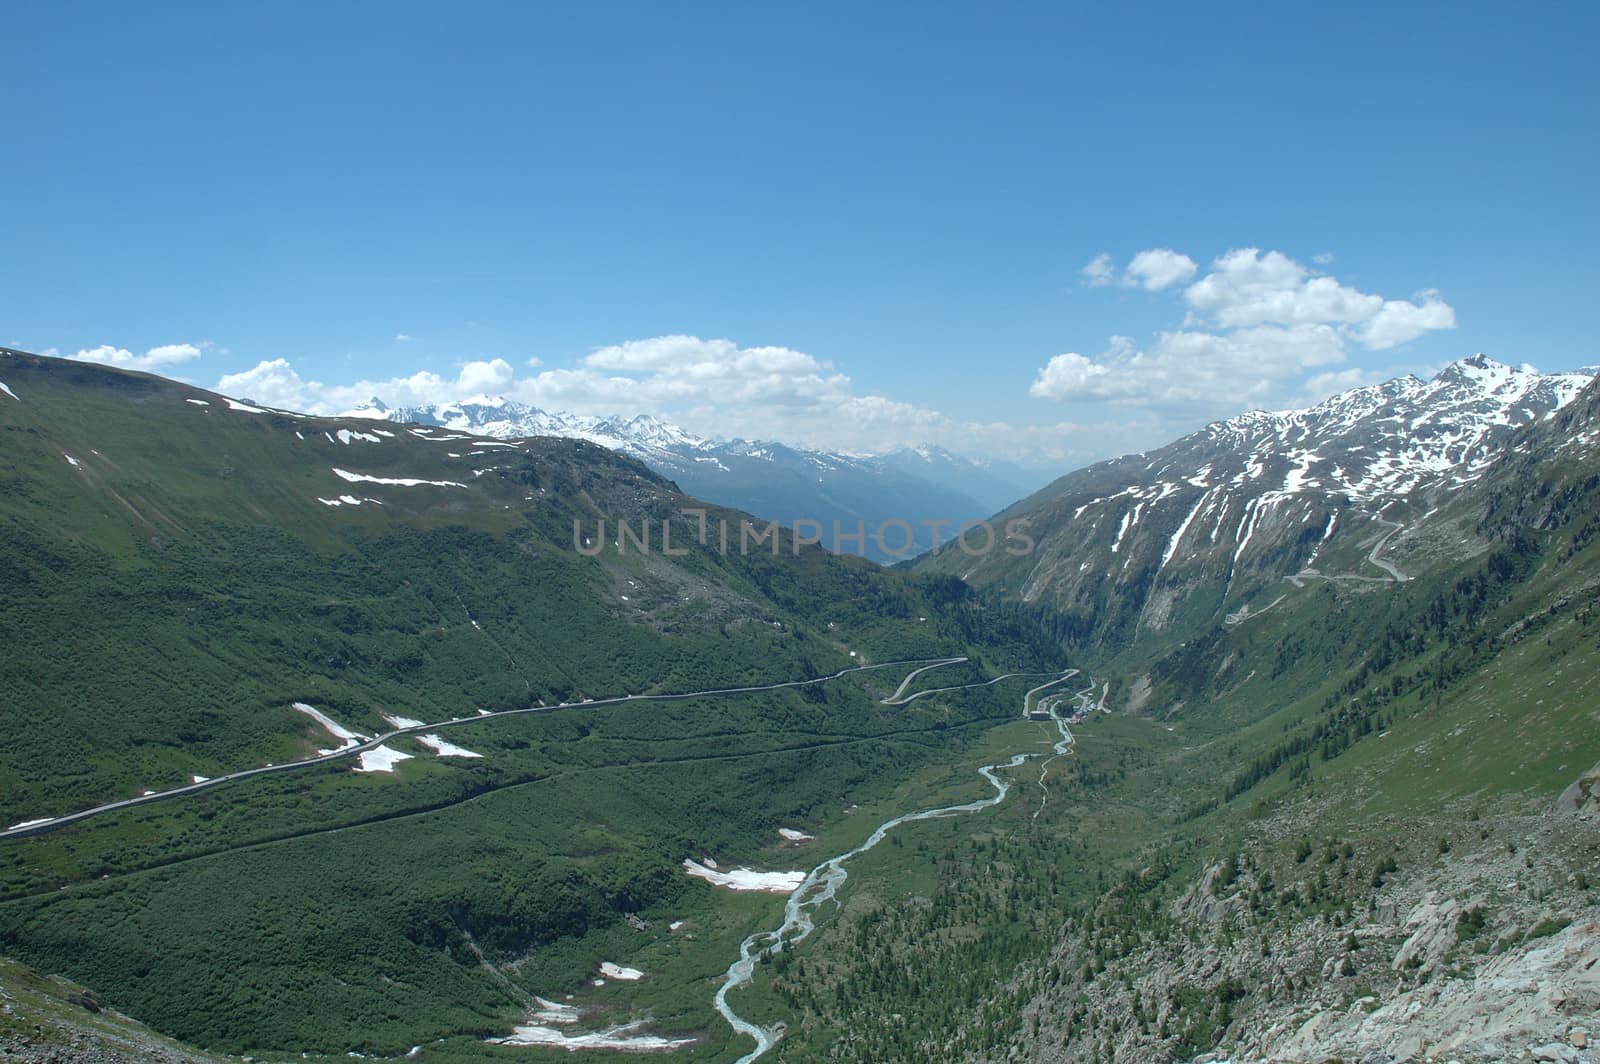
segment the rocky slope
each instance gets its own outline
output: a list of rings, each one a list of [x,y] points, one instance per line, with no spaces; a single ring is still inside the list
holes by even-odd
[[[1025,1038],[1012,1059],[1226,1061],[1236,1064],[1316,1064],[1336,1060],[1391,1064],[1402,1061],[1593,1061],[1600,1008],[1600,901],[1592,890],[1597,814],[1563,811],[1486,818],[1448,832],[1443,853],[1431,822],[1394,823],[1391,839],[1352,846],[1335,838],[1301,852],[1293,849],[1293,828],[1324,819],[1305,808],[1299,824],[1280,822],[1235,858],[1209,865],[1163,908],[1161,930],[1128,949],[1114,929],[1135,896],[1126,885],[1082,925],[1071,928],[1037,978],[1046,988],[1025,1008]]]
[[[119,1013],[89,990],[58,977],[44,975],[16,962],[0,958],[0,1060],[22,1064],[219,1064],[236,1059],[200,1052],[157,1034],[136,1021]]]
[[[1314,579],[1336,573],[1377,582],[1404,579],[1404,569],[1384,562],[1378,538],[1426,513],[1440,497],[1479,478],[1521,427],[1549,421],[1573,400],[1592,377],[1585,373],[1542,375],[1477,355],[1451,364],[1428,382],[1409,376],[1345,392],[1308,409],[1279,412],[1255,411],[1214,424],[1159,449],[1104,462],[1067,475],[1000,515],[1027,521],[1038,547],[1025,557],[993,552],[976,557],[948,547],[924,564],[1062,611],[1081,622],[1082,637],[1093,643],[1128,643],[1142,635],[1205,627],[1246,606],[1261,607],[1283,590],[1283,577]]]
[[[1545,394],[1560,407],[1502,416],[1481,403],[1451,403],[1461,464],[1440,475],[1450,489],[1417,503],[1414,482],[1386,489],[1369,475],[1348,485],[1415,515],[1395,538],[1445,545],[1401,555],[1408,580],[1290,585],[1280,606],[1248,624],[1223,621],[1159,659],[1148,713],[1193,739],[1190,752],[1151,767],[1152,778],[1121,795],[1167,825],[1117,886],[1085,912],[1069,917],[1050,959],[1018,975],[1025,1016],[1011,1059],[1394,1064],[1401,1061],[1593,1061],[1600,1008],[1600,766],[1594,765],[1600,712],[1600,608],[1600,382],[1569,396],[1564,388],[1469,363],[1435,381],[1457,394]],[[1209,800],[1203,794],[1231,774],[1233,782]],[[1506,420],[1523,422],[1492,442]]]

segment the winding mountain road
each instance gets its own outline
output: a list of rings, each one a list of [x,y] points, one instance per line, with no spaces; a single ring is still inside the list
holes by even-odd
[[[905,666],[922,666],[908,675],[894,694],[882,702],[886,705],[900,705],[932,692],[923,692],[895,702],[912,678],[927,669],[966,662],[966,656],[943,658],[915,659],[849,667],[824,676],[770,684],[713,689],[692,692],[627,695],[483,713],[436,722],[401,727],[319,756],[283,763],[239,770],[187,785],[123,799],[60,816],[25,822],[0,831],[0,840],[40,835],[101,815],[192,794],[239,781],[269,774],[289,772],[358,756],[398,737],[436,732],[443,729],[527,714],[548,713],[566,709],[596,709],[625,703],[679,701],[703,698],[725,697],[808,686],[830,682],[852,674]]]
[[[1373,583],[1403,583],[1411,579],[1392,563],[1379,556],[1393,536],[1404,528],[1400,523],[1379,517],[1373,517],[1376,522],[1389,527],[1389,531],[1367,541],[1373,544],[1365,560],[1386,573],[1384,577],[1368,576],[1350,573],[1328,575],[1308,566],[1300,571],[1285,578],[1297,587],[1303,587],[1306,579],[1320,579],[1328,581],[1347,581]]]
[[[1390,539],[1405,527],[1399,523],[1375,516],[1377,523],[1389,526],[1389,530],[1369,541],[1373,544],[1365,560],[1386,573],[1383,577],[1362,575],[1354,573],[1326,574],[1308,566],[1283,578],[1298,589],[1305,588],[1307,580],[1340,581],[1375,584],[1403,583],[1411,579],[1393,564],[1380,556]],[[1261,616],[1285,600],[1288,595],[1281,595],[1260,609],[1252,610],[1248,603],[1225,615],[1224,624],[1231,627]]]

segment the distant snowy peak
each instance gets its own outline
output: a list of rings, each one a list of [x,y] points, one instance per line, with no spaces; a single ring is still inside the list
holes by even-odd
[[[951,558],[945,565],[981,586],[1000,585],[1028,601],[1046,601],[1070,611],[1089,611],[1105,625],[1158,630],[1204,618],[1232,626],[1246,616],[1239,604],[1264,587],[1277,596],[1282,578],[1401,582],[1407,574],[1379,558],[1379,547],[1394,530],[1428,521],[1448,492],[1491,473],[1491,465],[1560,430],[1588,447],[1585,414],[1600,422],[1600,396],[1589,373],[1542,374],[1477,355],[1445,366],[1428,381],[1409,375],[1340,393],[1303,410],[1249,412],[1212,424],[1156,450],[1106,461],[1068,474],[1006,513],[1029,521],[1038,549],[1026,557]],[[1519,431],[1549,422],[1540,432]]]
[[[410,424],[427,425],[503,439],[549,436],[583,439],[649,461],[658,462],[671,453],[693,451],[707,447],[709,442],[669,423],[649,415],[639,415],[631,418],[594,416],[548,411],[499,396],[477,396],[455,402],[414,407],[390,407],[375,398],[342,415],[346,417],[375,418]]]
[[[643,447],[665,450],[700,450],[709,446],[710,441],[690,433],[678,426],[647,414],[642,414],[629,418],[616,417],[603,419],[593,425],[591,431],[597,436],[619,442],[621,450],[630,447]]]
[[[709,440],[653,415],[597,416],[548,411],[502,397],[478,396],[451,403],[392,408],[375,399],[343,414],[349,418],[373,418],[509,440],[540,436],[582,439],[635,459],[676,483],[686,494],[787,524],[804,519],[824,529],[862,529],[866,538],[857,549],[881,560],[897,560],[900,555],[876,546],[877,531],[887,522],[911,525],[914,534],[909,554],[933,546],[928,523],[954,525],[989,516],[1024,493],[989,471],[934,447],[917,448],[915,461],[801,448],[770,441]],[[892,531],[886,542],[899,544],[905,539]]]
[[[436,427],[504,439],[546,436],[582,439],[637,458],[670,477],[692,469],[701,472],[708,468],[727,470],[725,462],[740,459],[770,462],[815,476],[849,469],[864,475],[880,475],[894,466],[887,458],[794,447],[772,441],[710,440],[648,413],[630,416],[594,416],[544,410],[502,397],[480,396],[455,402],[414,407],[390,407],[375,398],[340,416],[377,419]],[[966,460],[934,446],[903,450],[921,456],[924,475],[936,473],[940,467],[978,468]]]
[[[1190,473],[1204,463],[1213,475],[1224,468],[1234,480],[1290,493],[1334,492],[1360,501],[1400,496],[1434,479],[1469,479],[1498,454],[1505,436],[1518,427],[1555,415],[1594,377],[1586,372],[1542,375],[1529,366],[1511,367],[1479,354],[1449,364],[1428,382],[1411,375],[1346,391],[1306,409],[1274,412],[1253,411],[1213,424],[1169,446],[1145,455],[1148,470],[1162,475],[1188,466]]]

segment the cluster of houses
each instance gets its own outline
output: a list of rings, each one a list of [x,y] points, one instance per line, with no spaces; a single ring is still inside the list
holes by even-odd
[[[1037,703],[1035,708],[1028,712],[1028,719],[1032,721],[1047,722],[1053,719],[1056,708],[1068,696],[1059,696],[1054,698],[1046,698]],[[1063,719],[1069,724],[1081,724],[1092,711],[1092,706],[1080,703],[1070,714],[1064,715]]]

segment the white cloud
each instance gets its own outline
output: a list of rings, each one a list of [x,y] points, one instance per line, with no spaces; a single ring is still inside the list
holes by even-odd
[[[223,376],[215,387],[218,392],[237,397],[246,397],[264,405],[317,414],[334,414],[357,407],[373,396],[392,406],[415,406],[454,401],[485,394],[500,394],[514,382],[515,370],[502,359],[466,362],[453,379],[428,371],[382,381],[365,380],[347,385],[330,385],[302,378],[287,359],[263,360],[250,370]]]
[[[1433,291],[1421,293],[1422,304],[1387,299],[1342,284],[1331,276],[1315,274],[1281,252],[1248,248],[1231,250],[1214,261],[1208,274],[1187,288],[1183,296],[1194,314],[1220,328],[1237,328],[1269,323],[1282,325],[1331,324],[1350,326],[1348,336],[1371,348],[1391,347],[1432,330],[1454,328],[1454,311]]]
[[[202,356],[203,345],[184,343],[155,346],[138,355],[126,349],[103,345],[90,349],[85,349],[67,357],[73,360],[101,364],[123,369],[144,371],[194,360]]]
[[[414,406],[458,400],[481,394],[502,395],[548,409],[598,414],[650,412],[668,416],[703,434],[781,439],[814,445],[869,450],[925,442],[930,432],[951,424],[941,413],[883,396],[853,394],[849,378],[809,354],[778,346],[742,347],[726,339],[705,340],[691,336],[663,336],[597,348],[570,367],[546,369],[522,377],[503,359],[467,362],[453,378],[426,371],[408,376],[335,385],[303,378],[286,359],[264,360],[250,370],[222,377],[216,390],[273,406],[327,415],[353,409],[374,396],[391,406]]]
[[[818,407],[843,401],[851,394],[849,377],[832,371],[831,364],[795,350],[777,346],[740,347],[728,339],[704,340],[696,336],[670,335],[599,347],[580,360],[576,368],[548,370],[522,382],[520,396],[531,402],[565,403],[567,408],[608,412],[627,407],[646,409],[669,403],[762,404],[769,409],[784,407]]]
[[[1029,391],[1034,397],[1067,401],[1098,400],[1130,405],[1236,409],[1241,400],[1262,401],[1277,383],[1297,376],[1308,368],[1342,361],[1346,355],[1338,332],[1326,325],[1306,325],[1290,327],[1260,326],[1224,334],[1182,330],[1160,333],[1148,352],[1126,337],[1113,337],[1106,351],[1091,359],[1075,352],[1056,355],[1038,373]]]
[[[1133,257],[1125,271],[1125,284],[1138,286],[1150,291],[1158,291],[1188,280],[1198,271],[1194,261],[1187,256],[1167,248],[1157,248],[1139,252]]]
[[[1325,251],[1313,255],[1312,260],[1316,265],[1327,267],[1335,261],[1336,257],[1333,252]]]
[[[394,378],[333,385],[302,377],[287,359],[264,360],[251,369],[222,377],[216,390],[270,406],[329,415],[357,408],[374,396],[393,408],[461,400],[481,393],[497,394],[546,409],[595,414],[656,413],[702,436],[778,440],[795,445],[858,453],[879,453],[895,447],[937,443],[966,454],[986,454],[1021,461],[1075,461],[1102,456],[1081,425],[1020,426],[962,421],[926,406],[882,395],[854,393],[849,377],[809,354],[778,346],[742,347],[726,339],[706,340],[690,336],[663,336],[600,347],[570,366],[544,369],[520,376],[502,359],[466,363],[451,378],[425,371]]]
[[[1227,372],[1252,373],[1275,379],[1295,375],[1306,368],[1344,361],[1345,349],[1340,333],[1328,325],[1304,324],[1288,327],[1261,325],[1224,334],[1187,331],[1166,332],[1159,334],[1153,349],[1158,360],[1182,364],[1190,373],[1203,372],[1209,380],[1219,369]]]
[[[451,388],[452,392],[470,395],[499,395],[511,386],[516,373],[511,365],[503,359],[496,358],[488,361],[469,361],[462,366],[457,378]]]
[[[1146,348],[1125,337],[1113,336],[1104,352],[1092,358],[1074,351],[1056,355],[1040,368],[1029,390],[1034,397],[1067,401],[1108,401],[1123,405],[1224,412],[1236,412],[1244,402],[1258,403],[1292,394],[1297,381],[1306,391],[1316,391],[1336,380],[1361,380],[1360,371],[1325,371],[1306,381],[1307,373],[1346,361],[1352,346],[1381,351],[1456,324],[1455,313],[1436,291],[1423,291],[1407,302],[1367,293],[1307,267],[1277,250],[1233,249],[1213,260],[1204,275],[1182,290],[1183,321],[1180,328],[1159,332]],[[1151,249],[1137,254],[1122,275],[1122,283],[1155,291],[1171,288],[1198,272],[1192,259],[1168,249]],[[1110,258],[1102,256],[1096,277],[1111,277]]]
[[[397,333],[393,338],[395,342],[402,343],[408,342],[412,340],[412,338],[409,334],[403,333]]]
[[[287,360],[281,359],[263,360],[250,370],[222,376],[216,387],[216,391],[238,398],[244,398],[270,406],[306,412],[325,412],[318,396],[323,386],[300,378]]]
[[[571,368],[548,369],[518,382],[509,395],[541,407],[597,414],[644,411],[661,414],[702,435],[771,439],[832,449],[878,451],[899,445],[922,443],[952,423],[942,413],[880,395],[856,395],[848,375],[835,371],[831,363],[782,345],[742,347],[730,340],[671,334],[596,348]]]
[[[1382,308],[1383,299],[1340,284],[1330,276],[1312,276],[1305,267],[1279,252],[1249,248],[1230,251],[1213,262],[1210,273],[1185,290],[1185,300],[1198,315],[1208,316],[1220,327],[1237,327],[1271,323],[1288,325],[1314,323],[1347,323],[1367,321]]]
[[[1089,287],[1103,287],[1109,285],[1114,281],[1115,269],[1112,257],[1109,253],[1102,252],[1082,268],[1080,272]]]
[[[1030,395],[1039,398],[1065,400],[1106,396],[1115,391],[1123,379],[1123,375],[1116,372],[1109,359],[1100,363],[1073,351],[1053,356],[1040,370],[1030,388]]]
[[[1385,301],[1377,313],[1356,330],[1356,335],[1365,346],[1377,350],[1387,349],[1416,338],[1429,331],[1456,328],[1455,310],[1441,300],[1435,291],[1426,291],[1415,297],[1421,302]]]

